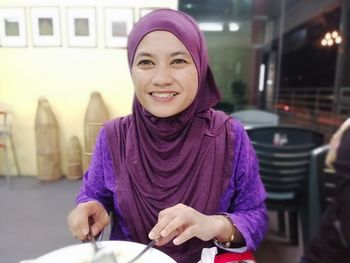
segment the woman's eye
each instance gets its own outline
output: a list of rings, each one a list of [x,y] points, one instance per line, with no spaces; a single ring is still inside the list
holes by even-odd
[[[183,59],[176,59],[172,61],[172,64],[182,64],[187,63],[187,61]]]
[[[154,63],[150,60],[142,60],[138,62],[137,65],[137,66],[141,66],[144,65],[142,66],[154,65]]]

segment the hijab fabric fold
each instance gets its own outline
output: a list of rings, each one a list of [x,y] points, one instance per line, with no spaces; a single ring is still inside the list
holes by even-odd
[[[199,87],[196,97],[190,106],[177,115],[165,118],[159,118],[146,111],[135,96],[131,115],[111,121],[105,125],[109,149],[111,154],[116,178],[117,199],[121,212],[130,232],[132,240],[143,243],[149,243],[148,234],[157,222],[158,214],[163,209],[182,203],[191,207],[204,214],[211,215],[218,212],[220,199],[223,191],[227,188],[232,171],[233,147],[230,129],[229,118],[226,114],[211,109],[220,99],[220,94],[208,64],[208,55],[203,36],[193,19],[181,12],[169,9],[159,9],[143,17],[135,25],[128,38],[128,61],[131,69],[136,49],[140,42],[147,34],[157,30],[167,31],[175,35],[185,46],[193,58],[198,74]],[[202,248],[212,246],[212,241],[206,242],[193,238],[183,244],[175,247],[171,242],[158,248],[172,257],[178,262],[197,262],[200,258]]]

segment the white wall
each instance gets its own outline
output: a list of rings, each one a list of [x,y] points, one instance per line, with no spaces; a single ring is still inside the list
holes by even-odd
[[[112,1],[104,0],[51,0],[39,1],[17,0],[0,0],[0,7],[24,7],[26,12],[28,47],[0,47],[0,102],[10,105],[14,116],[13,126],[15,143],[22,175],[36,175],[36,154],[34,128],[34,124],[38,98],[42,96],[47,98],[58,121],[59,126],[63,173],[66,173],[66,149],[69,138],[73,135],[77,135],[83,145],[83,123],[86,108],[92,91],[100,91],[112,118],[130,113],[133,94],[133,89],[127,62],[126,49],[104,48],[104,22],[103,13],[104,7],[119,7],[123,6],[135,8],[135,17],[138,17],[140,7],[166,7],[177,9],[177,0]],[[97,48],[76,48],[68,47],[67,40],[67,29],[65,11],[68,6],[91,6],[96,7],[97,27]],[[62,47],[32,47],[30,8],[34,6],[58,6],[60,10],[62,42]],[[11,173],[15,174],[15,167],[11,160]]]

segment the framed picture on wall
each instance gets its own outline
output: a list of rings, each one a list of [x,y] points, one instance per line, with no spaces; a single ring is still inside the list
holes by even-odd
[[[26,19],[25,10],[24,8],[0,8],[0,46],[9,47],[22,47],[27,46],[26,23],[25,24]]]
[[[68,35],[68,45],[72,47],[97,47],[96,20],[96,11],[94,7],[67,7],[67,21],[68,31],[67,29]]]
[[[112,48],[125,48],[127,44],[127,38],[134,24],[134,10],[131,8],[110,8],[106,7],[104,11],[105,23],[105,46]]]
[[[31,10],[32,29],[33,39],[33,46],[60,46],[61,44],[60,18],[59,13],[59,7],[32,7]]]
[[[139,13],[139,18],[140,18],[149,13],[155,10],[160,9],[158,8],[152,7],[149,7],[145,8],[140,8]]]

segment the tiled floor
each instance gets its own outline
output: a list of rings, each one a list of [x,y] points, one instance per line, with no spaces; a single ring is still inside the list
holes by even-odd
[[[258,249],[255,254],[258,263],[299,263],[300,259],[302,255],[302,248],[299,246],[293,246],[289,245],[285,239],[278,237],[275,229],[276,229],[274,214],[270,214],[270,228],[269,232],[259,248]]]
[[[6,188],[4,177],[0,177],[0,263],[18,263],[20,260],[34,258],[58,248],[79,242],[72,237],[68,230],[66,223],[66,216],[70,210],[74,207],[74,202],[75,196],[79,188],[80,181],[75,181],[61,180],[56,182],[46,183],[40,183],[33,177],[14,178],[12,191]],[[301,253],[301,248],[289,246],[277,239],[273,233],[274,229],[274,217],[271,215],[270,225],[271,230],[266,239],[261,245],[257,251],[256,256],[258,263],[298,263]]]

